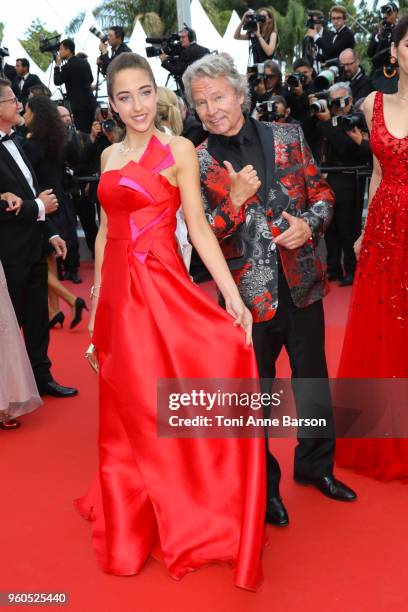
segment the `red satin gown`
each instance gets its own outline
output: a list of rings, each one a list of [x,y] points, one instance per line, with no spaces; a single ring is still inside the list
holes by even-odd
[[[89,494],[76,502],[81,514],[93,521],[93,541],[99,562],[104,571],[120,575],[137,574],[152,553],[164,560],[171,577],[178,579],[187,573],[213,562],[228,562],[235,568],[235,585],[255,590],[262,579],[260,560],[264,535],[265,493],[264,439],[180,439],[158,438],[156,429],[157,378],[256,378],[258,374],[252,347],[246,347],[242,330],[234,327],[232,317],[212,301],[190,280],[178,251],[175,239],[176,212],[180,205],[179,191],[160,172],[174,163],[170,149],[153,136],[141,160],[102,174],[98,194],[108,218],[108,230],[102,270],[102,284],[96,317],[93,341],[99,352],[100,366],[100,403],[99,470]]]
[[[370,141],[371,147],[381,166],[382,180],[370,205],[352,295],[349,316],[340,363],[338,376],[345,378],[408,378],[408,141],[408,137],[399,140],[387,130],[383,110],[383,93],[377,93],[375,98]],[[408,479],[408,439],[379,439],[341,439],[337,440],[336,457],[339,466],[354,469],[360,473],[382,480]]]

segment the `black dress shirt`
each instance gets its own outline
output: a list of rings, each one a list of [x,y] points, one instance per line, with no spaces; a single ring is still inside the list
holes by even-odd
[[[266,171],[266,163],[261,144],[254,123],[250,118],[246,118],[241,130],[235,136],[227,136],[210,134],[208,138],[208,150],[211,156],[217,160],[222,165],[225,160],[229,161],[232,165],[235,171],[238,172],[245,166],[251,164],[257,173],[262,185],[265,185]],[[262,194],[258,194],[261,198]]]

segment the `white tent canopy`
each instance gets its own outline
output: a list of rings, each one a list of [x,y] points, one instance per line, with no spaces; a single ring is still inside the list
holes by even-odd
[[[235,31],[240,23],[240,19],[235,10],[231,13],[231,17],[224,35],[222,45],[222,51],[230,54],[234,58],[237,68],[241,74],[245,74],[248,61],[248,41],[235,40],[233,37]]]
[[[99,47],[100,40],[88,30],[91,26],[95,26],[96,22],[95,18],[91,10],[89,8],[86,12],[84,19],[79,29],[74,38],[76,53],[81,52],[85,53],[88,57],[88,60],[95,80],[96,80],[97,70],[96,61],[100,54]]]
[[[197,36],[197,43],[210,49],[210,51],[221,50],[223,46],[223,39],[214,26],[202,6],[199,0],[192,0],[191,5],[191,13],[192,27]]]

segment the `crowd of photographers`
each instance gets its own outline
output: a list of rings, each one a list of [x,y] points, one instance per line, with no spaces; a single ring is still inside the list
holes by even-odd
[[[372,161],[368,132],[363,113],[359,110],[364,99],[371,91],[378,90],[388,93],[395,93],[397,85],[397,71],[390,54],[393,29],[398,19],[398,6],[391,1],[380,8],[380,26],[372,33],[367,50],[372,65],[370,73],[366,73],[356,52],[354,34],[348,26],[346,9],[340,5],[333,6],[329,13],[330,27],[326,27],[324,15],[320,10],[309,11],[302,48],[302,56],[293,62],[292,70],[283,78],[279,63],[270,56],[248,68],[252,115],[262,121],[277,121],[283,123],[299,122],[316,160],[325,171],[336,196],[336,206],[333,220],[325,237],[329,280],[338,280],[341,286],[352,285],[356,263],[353,247],[354,242],[360,234],[366,179],[370,172]],[[235,36],[246,30],[251,54],[255,35],[261,32],[259,20],[267,21],[267,15],[247,13]]]

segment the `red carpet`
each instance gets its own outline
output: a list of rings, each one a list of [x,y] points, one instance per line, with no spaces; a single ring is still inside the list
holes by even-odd
[[[380,483],[337,469],[337,474],[358,491],[359,499],[355,504],[341,504],[325,498],[315,490],[296,485],[291,478],[294,441],[273,440],[272,445],[281,462],[283,474],[282,491],[292,521],[288,528],[268,528],[270,543],[264,554],[264,584],[255,595],[233,587],[231,569],[222,566],[210,567],[188,576],[179,583],[169,578],[163,566],[155,561],[150,561],[139,576],[123,578],[103,574],[97,567],[91,543],[90,525],[75,513],[71,500],[86,491],[96,466],[97,410],[97,381],[82,356],[89,342],[85,321],[75,330],[53,330],[50,351],[55,379],[64,384],[79,386],[80,396],[67,400],[46,399],[45,405],[36,412],[23,418],[23,427],[15,432],[0,432],[2,487],[3,494],[0,506],[0,592],[67,592],[71,601],[64,609],[83,612],[156,612],[167,611],[256,612],[391,612],[406,609],[408,596],[408,565],[406,561],[408,488],[398,483]],[[335,373],[345,320],[349,290],[335,287],[326,301],[327,347],[331,373]],[[92,271],[85,267],[82,272],[86,282],[79,286],[79,293],[87,300]],[[287,360],[282,357],[278,374],[288,375]],[[75,293],[78,287],[68,284]]]

